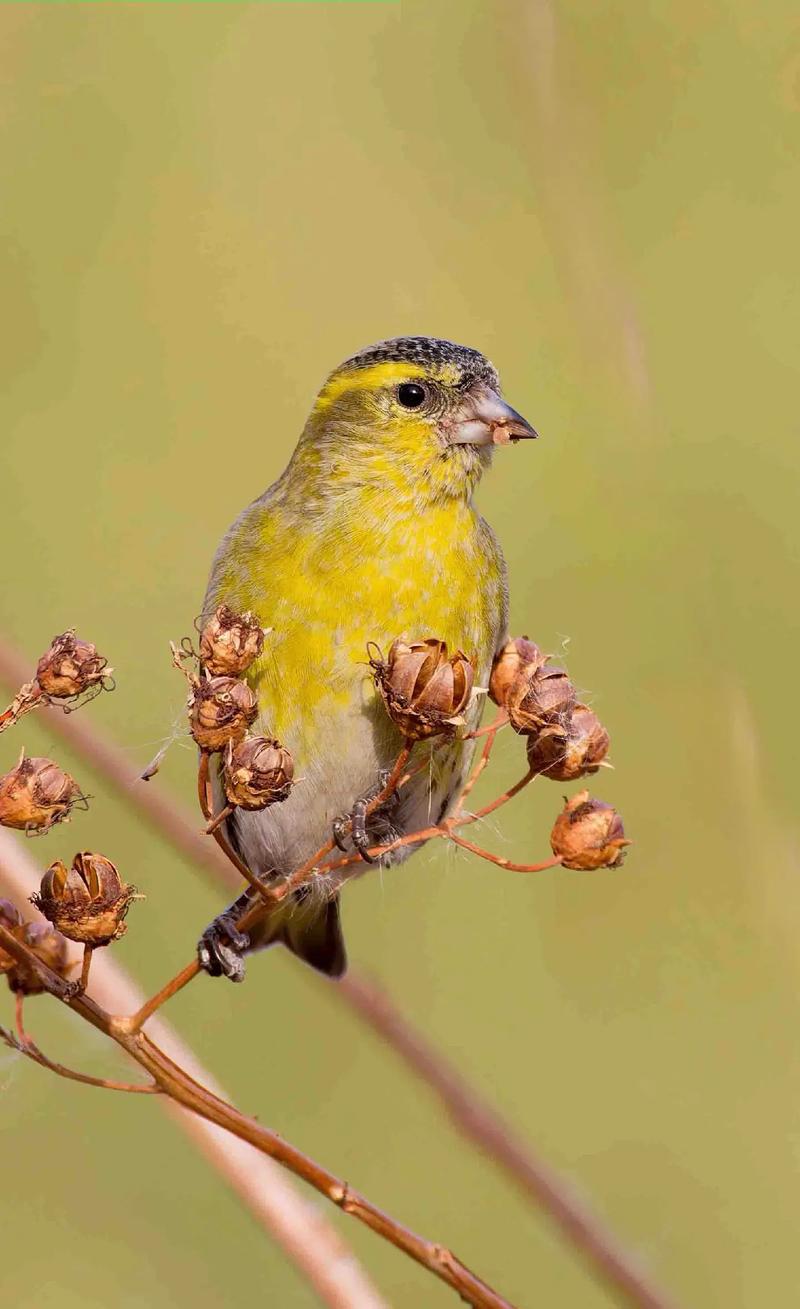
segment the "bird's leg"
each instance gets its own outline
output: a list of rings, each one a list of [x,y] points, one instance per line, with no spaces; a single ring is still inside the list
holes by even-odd
[[[348,834],[348,830],[351,820],[349,817],[339,816],[332,821],[332,833],[333,841],[340,850],[346,853],[348,852],[347,838]]]
[[[204,931],[197,946],[198,963],[211,976],[224,976],[235,982],[244,981],[245,967],[242,957],[251,942],[249,936],[236,928],[237,921],[256,900],[256,892],[246,891],[222,914],[217,917]]]
[[[369,803],[384,792],[393,770],[383,769],[379,774],[378,784],[364,797],[356,801],[349,816],[340,816],[333,821],[332,830],[334,842],[344,852],[348,851],[347,839],[348,835],[352,845],[365,861],[371,863],[377,861],[368,852],[376,837],[381,838],[386,831],[392,831],[390,820],[399,805],[399,795],[396,789],[383,802],[379,808],[368,814]]]
[[[353,845],[364,861],[371,863],[375,862],[374,857],[368,853],[371,842],[367,832],[367,800],[361,799],[354,805],[351,817],[351,837]]]

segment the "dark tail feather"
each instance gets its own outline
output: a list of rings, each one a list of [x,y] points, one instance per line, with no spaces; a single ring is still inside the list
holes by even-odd
[[[291,896],[270,914],[267,920],[251,932],[251,949],[261,949],[273,944],[282,943],[298,957],[315,969],[335,979],[343,975],[347,966],[346,952],[340,924],[339,895],[321,902],[310,893],[302,891]]]
[[[293,953],[317,970],[334,978],[342,977],[347,967],[346,950],[341,928],[338,895],[320,905],[314,906],[313,913],[304,913],[304,906],[298,906],[295,915],[287,920],[281,939]]]

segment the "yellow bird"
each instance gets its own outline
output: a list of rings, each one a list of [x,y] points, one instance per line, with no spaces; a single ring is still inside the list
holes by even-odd
[[[382,771],[391,768],[403,743],[377,695],[366,660],[369,641],[386,650],[395,637],[443,639],[472,658],[477,687],[486,687],[494,655],[507,637],[507,586],[505,561],[494,533],[475,508],[472,497],[497,445],[537,435],[531,426],[501,399],[497,372],[479,351],[436,338],[410,337],[383,341],[352,356],[331,374],[317,398],[289,465],[278,481],[248,507],[227,532],[214,559],[203,612],[210,615],[223,602],[238,611],[251,610],[273,631],[247,678],[258,697],[262,732],[276,736],[291,750],[301,780],[286,801],[259,812],[235,811],[227,823],[227,838],[259,877],[279,880],[303,865],[330,837],[333,823],[376,789]],[[336,887],[319,875],[265,916],[246,939],[234,925],[255,894],[249,890],[207,929],[198,945],[200,964],[211,974],[243,979],[243,953],[280,941],[316,969],[338,977],[347,967]],[[367,835],[373,845],[391,833],[407,834],[446,816],[470,761],[474,743],[455,738],[402,791],[395,812],[377,812],[368,820]],[[468,727],[475,727],[482,709],[477,699],[468,709]],[[387,864],[409,853],[407,847],[383,858]]]

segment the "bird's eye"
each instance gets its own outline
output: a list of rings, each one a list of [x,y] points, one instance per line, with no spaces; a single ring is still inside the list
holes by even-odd
[[[397,397],[400,404],[406,409],[413,410],[420,408],[426,399],[426,390],[422,385],[415,383],[407,382],[409,383],[401,383],[398,388]]]

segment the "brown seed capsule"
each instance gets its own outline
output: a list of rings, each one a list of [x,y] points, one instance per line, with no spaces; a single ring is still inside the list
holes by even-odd
[[[547,658],[535,643],[524,636],[508,640],[494,659],[489,686],[489,696],[499,707],[505,708],[508,697],[521,675],[535,671],[545,662]]]
[[[555,823],[550,836],[552,851],[567,869],[590,870],[605,867],[617,867],[622,863],[625,847],[631,843],[625,838],[622,819],[613,807],[590,796],[586,789],[565,801],[565,806]]]
[[[90,852],[81,852],[76,855],[69,870],[61,861],[54,862],[43,876],[39,893],[32,897],[33,902],[50,922],[67,938],[95,947],[104,946],[124,935],[127,929],[124,921],[132,900],[141,899],[135,888],[122,882],[116,867],[102,855]]]
[[[32,832],[44,832],[57,822],[67,819],[74,804],[84,798],[76,781],[51,760],[39,757],[27,757],[23,755],[15,769],[0,777],[0,825]]]
[[[73,629],[55,637],[37,665],[36,680],[41,689],[47,696],[58,699],[74,697],[102,683],[112,672],[106,659],[100,655],[94,645],[76,637]]]
[[[575,705],[575,690],[569,678],[564,670],[545,661],[540,667],[524,672],[509,693],[506,703],[506,707],[512,727],[521,734],[537,733],[547,726],[566,724]]]
[[[14,932],[21,927],[23,920],[17,908],[8,899],[0,898],[0,924],[8,930]],[[7,973],[15,966],[15,959],[0,947],[0,976]]]
[[[534,643],[523,637],[508,641],[495,660],[490,681],[490,695],[495,702],[507,711],[512,727],[521,734],[537,734],[547,726],[565,725],[575,704],[575,690],[563,669],[553,665]]]
[[[241,741],[258,714],[258,703],[255,695],[246,684],[230,677],[201,678],[191,689],[188,702],[191,734],[200,748],[210,752],[222,750],[230,743]]]
[[[536,773],[558,781],[573,781],[585,775],[597,772],[608,751],[610,743],[608,733],[592,710],[582,704],[577,704],[566,723],[543,728],[537,735],[529,735],[527,743],[527,755],[530,768]]]
[[[34,952],[44,963],[63,978],[67,978],[73,967],[68,960],[68,949],[66,939],[46,923],[24,923],[14,931],[20,942]],[[7,973],[10,990],[28,995],[39,994],[47,989],[33,966],[15,959],[13,966]]]
[[[229,804],[249,810],[260,810],[273,803],[286,800],[292,788],[294,765],[290,752],[277,741],[259,735],[245,739],[237,745],[228,747],[224,763],[223,782]]]
[[[389,716],[408,741],[422,740],[437,735],[453,735],[470,700],[474,679],[473,669],[468,657],[460,651],[449,657],[446,644],[438,639],[429,639],[409,643],[401,639],[393,641],[386,661],[377,657],[370,659],[373,675],[381,694]]]
[[[265,636],[264,630],[252,612],[237,613],[225,605],[221,605],[203,628],[200,639],[200,660],[205,670],[215,676],[241,676],[262,652]]]

